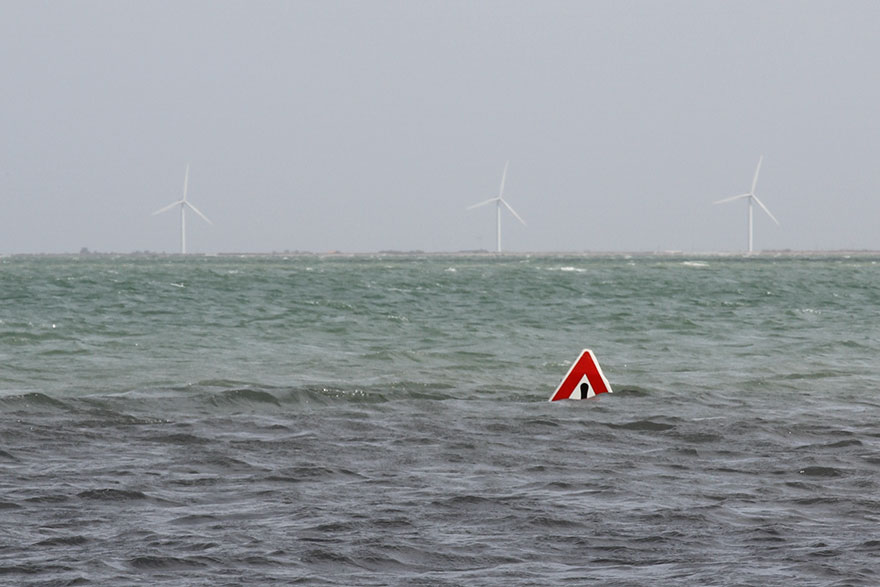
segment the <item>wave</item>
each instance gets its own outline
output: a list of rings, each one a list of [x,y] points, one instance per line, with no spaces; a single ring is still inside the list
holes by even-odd
[[[811,477],[822,477],[829,478],[842,476],[843,472],[839,469],[834,467],[814,466],[808,466],[798,471],[799,474]]]
[[[77,494],[78,498],[103,501],[124,501],[148,499],[147,495],[140,491],[132,490],[123,490],[111,488],[102,488],[83,491]]]
[[[264,404],[280,407],[281,403],[277,397],[268,391],[244,388],[245,389],[234,389],[208,395],[206,399],[210,403],[215,406],[254,406]]]
[[[35,410],[40,411],[45,411],[48,409],[66,411],[71,411],[74,409],[69,404],[40,392],[27,392],[17,393],[13,392],[0,396],[0,406],[4,412],[9,411]]]
[[[661,422],[657,422],[650,420],[638,420],[636,421],[619,424],[608,423],[607,426],[613,428],[638,431],[655,432],[659,432],[671,430],[675,428],[675,425]]]
[[[128,561],[131,567],[140,571],[164,571],[198,569],[214,565],[217,561],[209,557],[190,557],[184,558],[169,556],[141,556],[132,558]]]
[[[38,542],[33,545],[37,547],[52,546],[77,546],[85,544],[90,541],[87,537],[80,535],[76,535],[72,536],[67,536],[50,538]]]
[[[16,392],[0,395],[0,414],[39,417],[55,417],[62,415],[76,418],[80,424],[91,427],[163,424],[178,415],[259,413],[272,414],[281,409],[288,411],[306,410],[331,406],[384,404],[394,401],[443,401],[455,399],[486,399],[486,393],[474,394],[463,391],[456,392],[451,385],[401,380],[386,384],[358,385],[341,385],[337,383],[284,386],[245,383],[240,381],[208,380],[189,385],[174,387],[151,387],[125,391],[105,390],[73,390],[53,393],[38,391]],[[184,444],[200,443],[204,440],[185,433],[165,434],[160,439]],[[0,459],[11,459],[15,456],[0,451]]]

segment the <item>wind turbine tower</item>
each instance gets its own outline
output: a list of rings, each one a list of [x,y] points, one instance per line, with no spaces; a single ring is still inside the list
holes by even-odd
[[[502,205],[508,209],[513,215],[517,219],[525,226],[527,224],[508,203],[503,197],[503,193],[509,161],[505,165],[503,172],[498,196],[468,207],[468,210],[483,206],[494,202],[496,205],[496,224],[497,246],[497,252],[501,253],[501,225]]]
[[[750,191],[747,193],[722,199],[714,202],[714,204],[720,204],[742,199],[747,199],[748,203],[748,252],[753,253],[753,204],[756,203],[777,225],[781,224],[755,194],[755,190],[762,161],[763,155],[760,156],[753,180]]]
[[[181,235],[180,239],[181,247],[181,254],[186,254],[185,214],[186,208],[189,208],[209,224],[213,224],[209,219],[192,204],[187,199],[188,178],[189,170],[189,163],[186,168],[182,199],[174,202],[154,212],[153,216],[172,209],[176,206],[180,206],[180,219]]]

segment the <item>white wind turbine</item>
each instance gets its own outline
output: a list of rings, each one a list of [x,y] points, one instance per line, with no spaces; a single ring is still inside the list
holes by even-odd
[[[503,197],[503,192],[509,160],[505,165],[503,173],[498,196],[482,202],[473,205],[466,208],[469,210],[492,203],[496,203],[497,231],[497,252],[501,253],[501,209],[503,204],[514,216],[518,220],[525,226],[527,224],[508,203]]]
[[[748,199],[748,253],[753,252],[753,202],[758,204],[763,211],[779,226],[779,222],[755,194],[755,190],[762,161],[764,155],[761,155],[755,172],[750,192],[743,194],[722,199],[713,203],[718,204],[741,199]]]
[[[176,206],[180,207],[181,246],[181,254],[186,254],[185,220],[185,211],[187,207],[197,214],[209,224],[213,224],[206,216],[187,200],[188,175],[189,171],[189,163],[186,168],[182,199],[174,202],[154,212],[153,215],[156,215],[172,209]]]

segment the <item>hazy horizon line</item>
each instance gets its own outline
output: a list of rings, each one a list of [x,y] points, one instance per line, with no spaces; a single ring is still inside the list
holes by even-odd
[[[354,251],[334,250],[322,251],[292,250],[261,252],[256,251],[200,252],[187,253],[156,251],[133,251],[129,252],[93,251],[84,248],[78,252],[0,253],[0,258],[21,257],[273,257],[296,256],[326,257],[331,256],[473,256],[496,257],[551,256],[679,256],[722,257],[739,256],[743,257],[760,256],[842,256],[847,255],[880,256],[880,250],[868,249],[769,249],[749,252],[743,251],[629,250],[588,250],[504,251],[500,252],[483,249],[448,251],[402,250],[387,249],[374,251]]]

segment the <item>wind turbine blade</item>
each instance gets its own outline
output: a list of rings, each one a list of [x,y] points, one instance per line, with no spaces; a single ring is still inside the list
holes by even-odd
[[[509,159],[505,164],[504,170],[503,171],[502,178],[499,191],[499,198],[502,198],[503,194],[503,191],[506,179],[506,175],[509,164]]]
[[[188,181],[189,167],[189,163],[187,163],[186,168],[185,174],[185,178],[183,192],[183,201],[186,201],[187,195]]]
[[[753,195],[753,199],[776,224],[780,226],[780,223],[764,204],[757,197]]]
[[[743,194],[730,197],[715,201],[713,204],[719,204],[733,201],[745,198],[751,197],[753,194],[747,193],[748,194]]]
[[[152,213],[152,215],[156,215],[164,212],[184,203],[183,199],[172,203]]]
[[[485,205],[496,202],[499,198],[496,197],[467,207],[466,209],[468,210],[476,208]]]
[[[184,200],[184,204],[197,214],[203,219],[210,224],[213,224],[208,218],[193,205],[189,202]]]
[[[515,217],[516,217],[525,227],[526,223],[516,212],[503,198],[500,198],[500,200]]]
[[[756,185],[763,157],[761,154],[754,176],[750,194],[754,195],[755,193]]]

